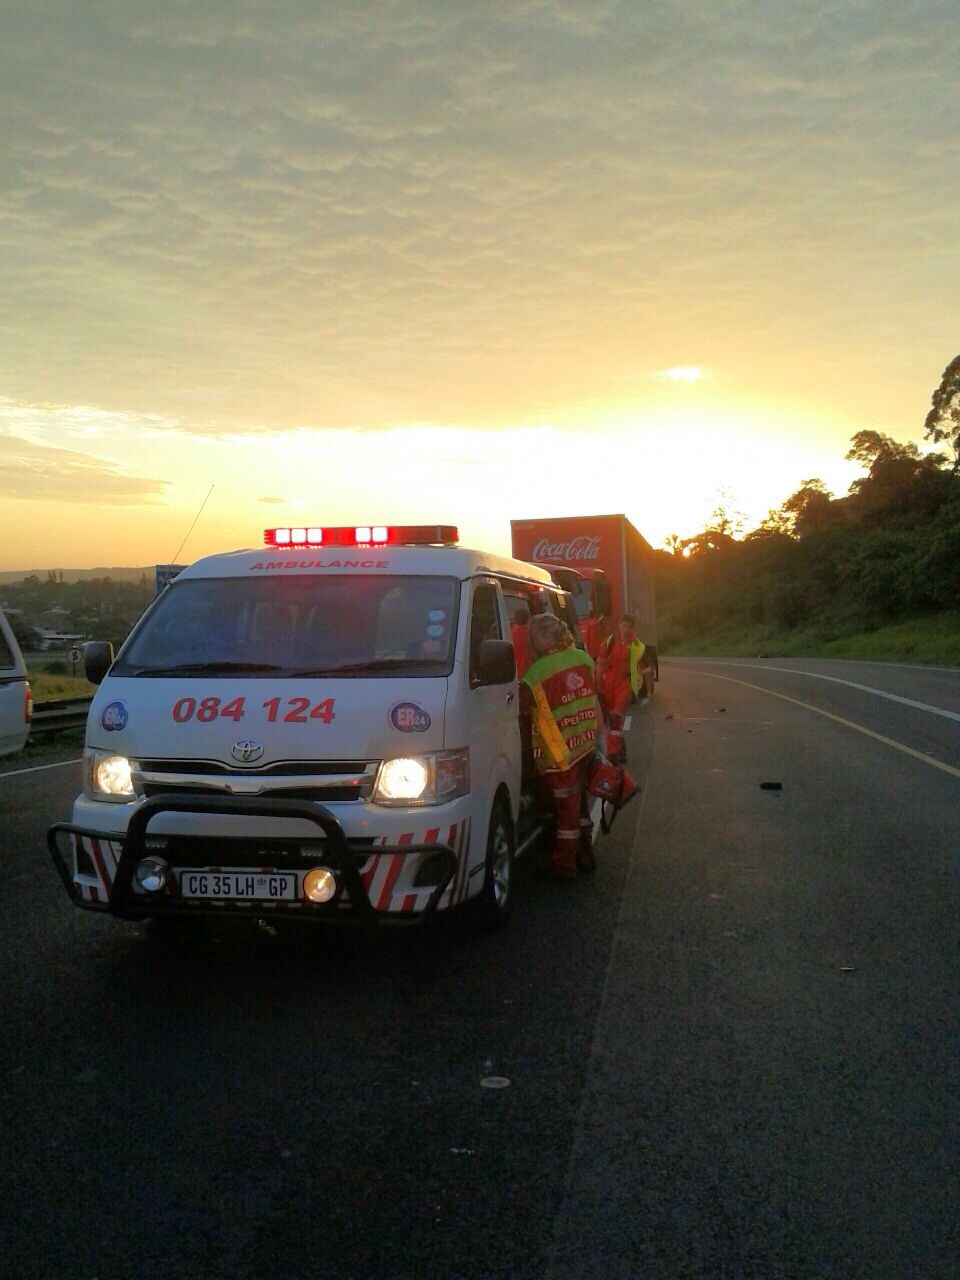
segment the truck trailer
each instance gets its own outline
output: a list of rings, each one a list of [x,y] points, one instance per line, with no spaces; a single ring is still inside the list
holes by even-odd
[[[573,595],[580,623],[581,634],[591,655],[595,657],[604,639],[613,631],[624,612],[634,615],[637,636],[646,645],[658,679],[658,659],[652,549],[632,523],[622,514],[511,520],[512,556],[553,569],[557,581]]]

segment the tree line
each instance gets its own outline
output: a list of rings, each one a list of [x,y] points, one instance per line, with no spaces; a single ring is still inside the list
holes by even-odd
[[[54,570],[43,577],[35,574],[0,587],[0,601],[21,647],[27,652],[39,648],[39,627],[52,627],[61,632],[80,634],[91,639],[110,641],[118,648],[154,596],[154,583],[144,576],[138,581],[123,581],[106,577],[67,582]]]
[[[809,629],[824,640],[856,633],[927,614],[960,609],[960,355],[947,366],[924,424],[926,439],[951,451],[922,453],[914,443],[902,443],[871,429],[856,432],[846,456],[865,468],[846,496],[834,497],[818,477],[808,479],[753,530],[740,537],[736,517],[722,501],[706,529],[686,540],[671,534],[666,551],[658,553],[658,603],[667,623],[660,641],[663,649],[694,637],[768,628],[771,632]]]

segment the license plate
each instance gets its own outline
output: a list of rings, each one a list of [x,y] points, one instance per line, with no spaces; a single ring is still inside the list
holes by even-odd
[[[296,900],[298,876],[293,873],[236,869],[214,871],[199,869],[180,869],[178,874],[181,897],[188,898],[250,900]]]

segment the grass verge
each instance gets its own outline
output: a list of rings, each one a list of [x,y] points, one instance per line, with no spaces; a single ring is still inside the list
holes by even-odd
[[[960,612],[948,612],[856,633],[839,635],[814,627],[777,632],[764,627],[733,628],[695,635],[671,635],[669,619],[663,629],[662,654],[683,656],[778,657],[833,657],[864,660],[897,661],[935,665],[960,666]]]
[[[92,685],[83,678],[50,674],[43,671],[34,672],[30,671],[28,675],[35,703],[82,697],[92,697],[96,690],[96,686]]]

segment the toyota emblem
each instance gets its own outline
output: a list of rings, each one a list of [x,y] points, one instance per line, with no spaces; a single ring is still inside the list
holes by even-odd
[[[232,746],[231,755],[240,763],[252,763],[260,759],[264,749],[261,743],[253,740],[239,740]]]

